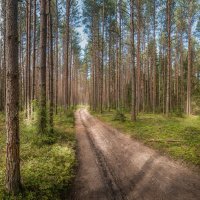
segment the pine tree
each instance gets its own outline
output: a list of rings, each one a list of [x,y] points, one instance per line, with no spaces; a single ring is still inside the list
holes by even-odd
[[[20,151],[19,146],[20,148],[19,129],[19,79],[18,56],[18,25],[17,21],[18,13],[18,2],[14,0],[7,0],[6,3],[6,67],[7,65],[6,72],[6,120],[7,139],[6,158],[6,188],[8,192],[15,195],[20,191],[21,184],[20,171]]]

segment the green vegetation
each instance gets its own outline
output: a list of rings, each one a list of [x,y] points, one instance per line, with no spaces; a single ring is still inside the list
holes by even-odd
[[[126,121],[126,116],[121,112],[119,111],[118,110],[114,116],[113,120],[115,121],[119,121],[124,122]]]
[[[183,160],[188,163],[191,163],[199,167],[200,165],[200,117],[198,116],[182,117],[172,116],[168,118],[160,114],[140,114],[138,117],[137,122],[131,122],[129,114],[125,114],[126,118],[124,122],[120,120],[116,121],[116,111],[109,112],[105,112],[102,114],[94,114],[100,119],[107,122],[115,127],[120,130],[143,142],[148,145],[160,150],[161,152],[166,153],[174,158]]]
[[[74,149],[75,145],[74,120],[73,111],[71,111],[66,114],[62,113],[55,117],[55,130],[54,135],[39,135],[37,132],[37,127],[36,122],[30,123],[21,119],[20,121],[24,121],[21,124],[20,139],[21,137],[21,171],[23,187],[22,193],[16,198],[19,199],[33,200],[38,199],[42,200],[55,199],[62,199],[62,197],[69,188],[71,182],[74,176],[75,156],[75,151]],[[4,193],[5,173],[5,150],[6,143],[5,126],[5,122],[4,117],[1,113],[0,118],[0,199],[13,199]]]

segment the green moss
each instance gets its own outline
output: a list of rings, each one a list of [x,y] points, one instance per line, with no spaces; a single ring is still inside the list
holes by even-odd
[[[37,127],[35,122],[31,122],[20,120],[24,122],[20,125],[21,129],[20,133],[21,143],[21,174],[22,178],[23,190],[22,194],[16,198],[22,200],[20,199],[34,200],[39,199],[43,200],[54,199],[62,199],[61,194],[62,196],[63,192],[68,190],[72,180],[74,176],[75,156],[75,143],[74,120],[73,114],[69,113],[65,114],[63,113],[58,116],[55,116],[55,131],[53,135],[44,135],[44,136],[37,134]],[[0,117],[0,183],[0,199],[12,199],[12,197],[7,196],[4,191],[5,167],[5,124],[4,117],[2,114]]]
[[[92,113],[105,122],[107,122],[118,129],[130,135],[134,138],[142,141],[146,144],[165,153],[166,153],[174,158],[183,160],[188,163],[191,163],[200,167],[200,120],[199,116],[195,116],[187,117],[185,116],[177,117],[177,115],[171,115],[171,117],[166,117],[160,114],[139,114],[136,122],[132,122],[130,114],[126,113],[126,121],[123,122],[119,121],[113,121],[113,116],[115,116],[115,110],[110,112],[105,112],[102,114],[96,113]]]

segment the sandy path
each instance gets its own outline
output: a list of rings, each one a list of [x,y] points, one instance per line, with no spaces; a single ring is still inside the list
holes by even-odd
[[[200,200],[200,175],[195,173],[178,163],[158,154],[158,153],[151,149],[112,128],[90,115],[87,110],[82,109],[76,112],[76,128],[78,144],[78,154],[79,164],[77,177],[75,181],[73,200]]]

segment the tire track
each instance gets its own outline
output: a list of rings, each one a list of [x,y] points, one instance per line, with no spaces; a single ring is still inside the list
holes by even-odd
[[[91,146],[92,146],[96,156],[99,164],[98,166],[101,173],[102,179],[104,180],[104,184],[106,184],[108,192],[110,197],[109,199],[112,200],[128,200],[120,187],[120,184],[116,177],[112,171],[113,171],[111,167],[106,160],[106,159],[103,153],[98,148],[95,144],[94,137],[93,139],[92,135],[88,129],[88,128],[81,115],[80,113],[83,125],[84,126],[87,133],[88,140],[90,141]]]

